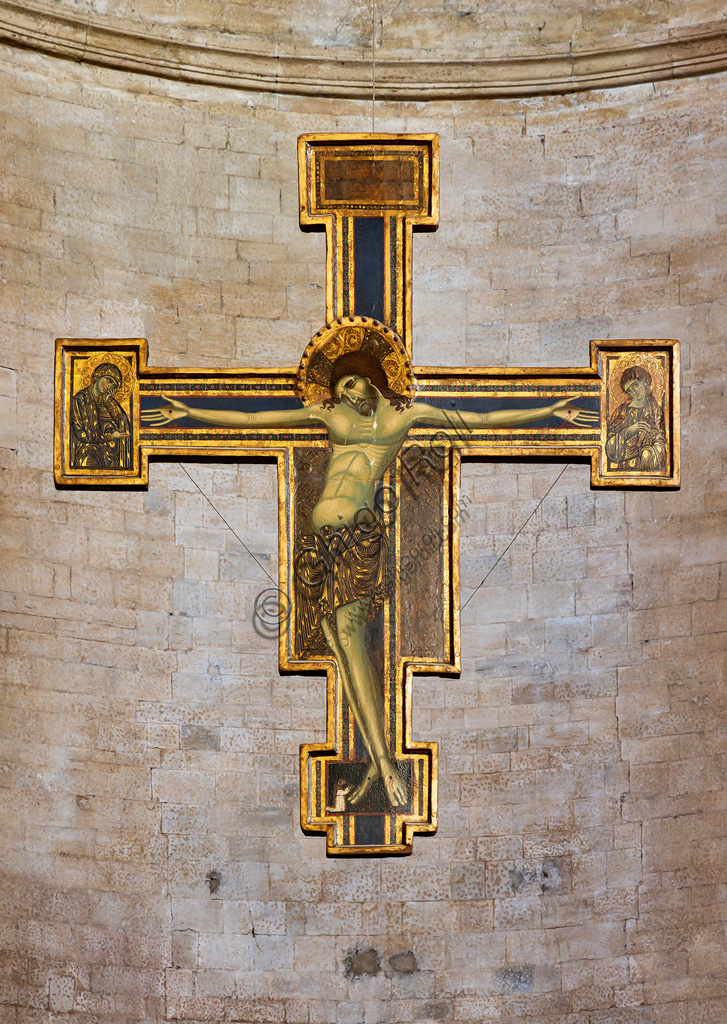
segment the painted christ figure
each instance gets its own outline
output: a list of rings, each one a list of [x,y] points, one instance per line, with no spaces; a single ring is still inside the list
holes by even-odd
[[[361,783],[344,799],[350,809],[359,805],[377,778],[381,780],[391,807],[405,806],[408,796],[407,784],[398,771],[386,742],[381,682],[366,647],[365,630],[373,605],[383,590],[387,544],[385,528],[375,502],[385,473],[399,452],[407,434],[415,424],[451,428],[451,412],[415,400],[392,389],[382,362],[370,352],[359,350],[339,355],[331,365],[326,398],[293,410],[248,412],[194,408],[166,395],[164,405],[141,414],[147,424],[159,427],[185,417],[209,424],[233,428],[290,428],[322,423],[326,429],[332,446],[323,488],[296,545],[296,597],[302,609],[303,631],[310,635],[319,627],[335,659],[341,682],[369,756],[369,766]],[[573,405],[576,394],[546,406],[485,412],[458,411],[458,423],[470,429],[513,427],[554,416],[577,426],[591,426],[598,421],[598,414]]]

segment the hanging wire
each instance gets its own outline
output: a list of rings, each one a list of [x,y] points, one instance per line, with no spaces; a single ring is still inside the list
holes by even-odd
[[[515,542],[526,526],[542,505],[555,486],[569,467],[569,464],[566,464],[535,507],[523,522],[515,534],[490,568],[484,577],[467,600],[460,608],[462,613]]]
[[[372,94],[371,117],[371,130],[373,134],[375,130],[375,109],[376,87],[376,23],[377,7],[376,0],[372,0]]]
[[[195,479],[181,462],[176,464],[182,469],[192,482],[200,493],[210,505],[219,517],[232,533],[257,565],[273,584],[277,588],[277,583],[255,556],[236,531]]]

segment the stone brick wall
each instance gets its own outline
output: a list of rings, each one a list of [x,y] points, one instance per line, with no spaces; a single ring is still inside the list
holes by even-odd
[[[442,138],[442,227],[415,242],[415,353],[421,363],[584,364],[589,337],[677,337],[683,341],[683,488],[676,493],[591,493],[586,466],[467,464],[463,490],[472,501],[462,540],[463,601],[469,597],[524,522],[526,526],[464,611],[462,678],[415,681],[415,735],[441,742],[441,826],[437,838],[417,840],[413,857],[396,861],[326,861],[323,841],[302,836],[297,825],[297,745],[325,735],[322,680],[278,675],[276,647],[251,628],[252,602],[268,580],[196,487],[206,491],[265,569],[276,575],[275,470],[266,465],[154,464],[147,493],[56,491],[51,476],[53,336],[147,336],[153,363],[182,365],[293,364],[324,317],[324,238],[297,229],[295,138],[302,131],[368,128],[369,104],[232,93],[125,76],[5,49],[0,68],[0,454],[3,475],[0,585],[3,682],[0,856],[2,864],[0,1010],[1,1024],[116,1024],[211,1021],[366,1024],[434,1020],[520,1024],[721,1024],[727,1017],[725,729],[725,416],[727,76],[563,98],[381,107],[376,123],[387,130],[440,131]]]

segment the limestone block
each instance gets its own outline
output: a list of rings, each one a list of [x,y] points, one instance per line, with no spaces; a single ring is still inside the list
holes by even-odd
[[[50,980],[49,995],[49,1006],[52,1011],[64,1013],[72,1011],[74,1007],[75,984],[73,977],[63,976],[52,976]]]

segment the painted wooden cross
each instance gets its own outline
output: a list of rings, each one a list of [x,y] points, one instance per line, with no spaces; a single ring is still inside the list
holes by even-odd
[[[411,737],[411,686],[413,673],[448,674],[460,672],[459,527],[461,458],[468,456],[590,459],[593,487],[676,487],[679,483],[678,343],[673,341],[593,341],[588,368],[411,368],[412,230],[438,225],[438,135],[303,135],[298,141],[301,227],[325,229],[327,238],[326,325],[306,347],[299,368],[219,370],[150,368],[146,362],[146,340],[58,340],[56,359],[55,475],[58,486],[146,485],[150,455],[269,456],[277,461],[279,490],[279,651],[281,671],[327,673],[327,742],[301,747],[301,826],[307,833],[325,833],[330,854],[391,854],[411,852],[413,835],[437,829],[437,745]]]

